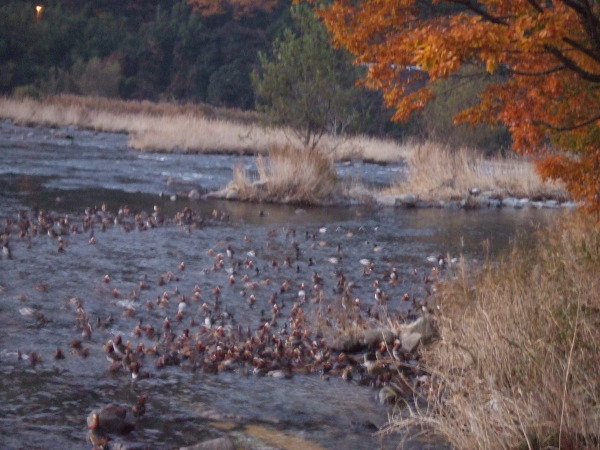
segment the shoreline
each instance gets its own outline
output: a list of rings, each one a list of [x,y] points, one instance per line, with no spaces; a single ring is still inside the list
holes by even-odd
[[[288,145],[300,148],[302,144],[289,128],[271,126],[257,113],[253,112],[222,109],[205,105],[181,105],[165,103],[153,103],[146,101],[129,101],[68,95],[60,95],[41,99],[0,97],[0,118],[12,120],[16,124],[58,127],[68,126],[102,132],[126,133],[129,138],[129,146],[139,151],[154,152],[180,152],[195,154],[218,151],[234,154],[241,152],[248,154],[266,155],[271,147],[284,147]],[[366,136],[328,136],[323,137],[319,145],[335,160],[360,158],[384,162],[397,162],[409,156],[412,150],[409,146],[387,139],[379,139]]]
[[[463,190],[464,194],[447,200],[423,200],[418,194],[402,193],[391,193],[387,191],[376,192],[360,186],[346,187],[352,196],[337,199],[333,198],[338,206],[349,205],[377,205],[381,207],[414,208],[482,209],[501,208],[523,209],[528,208],[550,208],[554,209],[576,207],[572,202],[533,196],[529,198],[504,196],[493,190],[482,189],[473,184],[467,189]],[[384,342],[388,345],[393,345],[397,339],[406,345],[408,359],[421,352],[430,352],[433,347],[426,343],[430,338],[440,342],[439,337],[432,334],[429,325],[423,323],[426,319],[403,323],[398,332],[384,328],[373,329],[348,344],[343,342],[339,350],[345,351],[355,343],[366,346],[361,348],[357,355],[362,356],[377,347],[376,342],[370,343],[368,337],[375,337],[380,344],[384,335],[389,333],[391,342]],[[420,363],[408,370],[410,383],[405,390],[401,383],[402,378],[397,379],[398,383],[382,387],[377,394],[378,401],[385,404],[403,400],[416,394],[418,398],[425,400],[438,379],[430,375],[424,376],[421,370],[425,367]],[[396,369],[393,354],[384,361],[389,364],[393,374]],[[365,357],[364,366],[368,370],[368,361]],[[497,323],[507,323],[511,320],[502,320]],[[192,199],[191,190],[187,194],[188,198]],[[241,199],[227,198],[230,200],[244,201]],[[301,214],[303,210],[299,209],[295,212]],[[214,191],[205,195],[215,195]],[[495,343],[501,340],[496,338]],[[260,185],[260,180],[255,183]],[[479,336],[485,336],[484,332]]]
[[[298,204],[298,206],[345,206],[376,205],[382,207],[394,207],[408,209],[461,209],[468,210],[491,209],[501,209],[508,208],[516,210],[527,209],[577,209],[577,204],[571,200],[563,201],[554,198],[534,199],[526,197],[503,197],[494,192],[486,191],[475,193],[469,193],[461,199],[441,200],[422,200],[411,194],[403,194],[397,195],[373,192],[363,187],[357,192],[349,192],[349,198],[335,199],[321,203],[309,205]],[[178,192],[177,197],[188,197],[192,200],[203,199],[215,199],[233,201],[244,201],[252,203],[293,204],[284,202],[268,201],[254,201],[240,199],[235,189],[227,187],[200,195],[197,190],[193,189],[189,192]]]
[[[436,143],[398,143],[370,138],[356,137],[327,142],[321,154],[329,163],[329,167],[315,167],[316,173],[305,174],[314,161],[314,154],[298,158],[299,151],[285,139],[285,130],[266,128],[259,123],[256,113],[222,111],[204,106],[161,104],[68,96],[59,96],[41,100],[0,98],[0,118],[10,124],[39,128],[67,128],[65,135],[68,140],[70,130],[90,130],[98,132],[122,133],[128,136],[128,146],[136,151],[148,153],[169,153],[244,156],[255,156],[266,161],[268,172],[260,174],[259,179],[249,179],[246,174],[235,174],[228,185],[218,190],[206,193],[199,188],[178,192],[178,197],[205,198],[298,205],[342,206],[373,205],[385,207],[470,209],[501,208],[566,208],[571,209],[577,206],[561,187],[540,181],[530,162],[521,158],[484,158],[475,151],[466,149],[450,149]],[[367,188],[359,183],[338,180],[333,161],[340,163],[353,161],[384,166],[401,161],[407,165],[407,179],[380,189]],[[309,192],[321,183],[323,188],[321,192]],[[290,189],[298,189],[300,194],[289,193]],[[297,167],[306,168],[299,175]],[[209,125],[208,131],[200,126]]]

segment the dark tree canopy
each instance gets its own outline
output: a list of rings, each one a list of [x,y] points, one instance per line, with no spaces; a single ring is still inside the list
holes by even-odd
[[[307,6],[297,6],[292,9],[294,28],[286,30],[283,37],[274,42],[271,57],[264,53],[259,54],[260,67],[253,75],[253,81],[260,108],[264,111],[275,121],[291,127],[296,130],[305,147],[313,148],[325,133],[339,134],[343,132],[358,116],[357,104],[360,92],[354,84],[359,75],[348,54],[342,51],[333,49],[329,42],[330,38],[324,27]]]

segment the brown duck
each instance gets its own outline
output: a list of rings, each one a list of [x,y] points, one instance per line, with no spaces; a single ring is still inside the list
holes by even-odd
[[[87,423],[91,434],[126,434],[130,432],[134,429],[138,422],[145,412],[146,395],[139,396],[136,404],[132,407],[110,404],[98,409],[93,410],[87,417]]]

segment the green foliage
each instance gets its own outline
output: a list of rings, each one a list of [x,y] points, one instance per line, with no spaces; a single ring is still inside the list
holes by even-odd
[[[193,13],[186,0],[98,0],[91,2],[68,0],[45,2],[42,14],[37,18],[32,3],[10,0],[0,5],[0,93],[10,93],[19,86],[34,85],[41,93],[74,92],[86,95],[118,96],[130,99],[164,99],[201,102],[210,101],[223,106],[250,108],[255,103],[249,75],[256,63],[258,50],[267,50],[270,45],[268,34],[273,26],[281,27],[280,17],[286,17],[281,8],[270,14],[260,13],[247,20],[238,20],[226,14],[217,18],[205,17]]]
[[[295,29],[287,29],[282,38],[274,41],[271,58],[261,51],[259,55],[260,68],[252,74],[252,79],[259,107],[277,122],[292,127],[296,132],[306,147],[314,148],[325,132],[336,134],[341,133],[359,116],[356,107],[359,92],[355,85],[355,81],[358,75],[347,53],[332,48],[329,42],[329,34],[307,6],[303,5],[291,8]]]
[[[120,65],[117,61],[105,60],[101,60],[97,57],[93,57],[85,63],[75,64],[72,68],[75,84],[80,92],[89,95],[108,97],[117,97],[118,93],[120,74],[121,70]]]
[[[21,85],[14,89],[12,95],[16,98],[31,98],[38,99],[42,97],[40,89],[33,85]]]
[[[308,10],[295,13],[296,32],[290,30],[293,24],[289,0],[281,0],[273,12],[257,12],[249,17],[237,18],[227,13],[206,17],[192,12],[187,0],[95,0],[91,2],[76,0],[46,0],[40,17],[36,17],[34,3],[17,0],[0,1],[0,94],[39,96],[46,94],[71,93],[144,100],[166,100],[178,102],[207,102],[214,105],[251,109],[255,107],[255,91],[250,74],[255,70],[261,74],[259,56],[262,51],[263,61],[271,63],[266,54],[271,49],[286,53],[291,65],[289,76],[302,75],[302,83],[289,85],[287,95],[296,95],[298,90],[313,85],[311,96],[304,96],[305,113],[312,105],[311,129],[319,132],[314,123],[326,123],[326,131],[376,134],[400,137],[408,128],[388,121],[391,113],[383,106],[380,93],[354,88],[354,82],[360,69],[351,66],[347,56],[330,48],[327,35]],[[277,115],[279,122],[290,123],[291,119]],[[258,103],[267,105],[267,98],[261,98]]]
[[[252,106],[253,100],[252,89],[246,68],[239,60],[235,62],[221,66],[210,76],[207,91],[207,100],[210,104],[218,106],[225,106],[235,102],[248,109]]]
[[[81,95],[87,95],[114,98],[119,97],[119,89],[121,77],[121,69],[118,61],[109,59],[102,60],[97,57],[94,57],[87,61],[77,58],[69,70],[66,70],[54,67],[50,69],[48,76],[45,80],[40,81],[40,91],[50,94],[69,93]],[[20,88],[16,88],[14,92]]]
[[[435,99],[420,113],[412,124],[417,134],[426,139],[438,141],[453,148],[464,146],[476,148],[488,153],[492,153],[510,148],[510,135],[505,126],[492,126],[480,124],[474,126],[454,123],[453,118],[458,112],[472,106],[478,101],[479,95],[490,83],[498,81],[498,76],[492,76],[473,66],[466,66],[448,79],[438,81],[434,84],[433,89],[436,95]]]

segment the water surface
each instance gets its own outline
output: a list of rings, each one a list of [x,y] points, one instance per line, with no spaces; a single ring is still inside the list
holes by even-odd
[[[336,327],[346,326],[339,317],[328,317],[328,305],[339,309],[341,298],[334,290],[340,274],[356,282],[352,294],[362,305],[354,314],[371,320],[381,309],[373,297],[373,282],[397,267],[401,282],[384,286],[389,298],[384,310],[393,317],[414,313],[411,302],[402,301],[403,294],[422,302],[429,294],[423,280],[435,265],[427,257],[442,255],[462,256],[475,264],[505,248],[517,234],[526,234],[555,218],[558,212],[546,210],[410,210],[366,207],[312,208],[299,212],[295,207],[210,201],[169,200],[167,196],[183,186],[207,190],[223,187],[231,178],[232,168],[237,162],[253,169],[253,158],[212,155],[141,154],[127,147],[125,136],[64,129],[33,129],[0,123],[0,218],[9,235],[12,257],[0,260],[0,382],[0,442],[3,448],[91,448],[86,441],[86,416],[93,408],[110,403],[132,404],[141,392],[149,395],[148,411],[139,427],[123,440],[156,448],[172,448],[223,435],[223,422],[230,422],[235,432],[244,434],[244,425],[253,424],[297,436],[326,448],[395,448],[399,436],[382,439],[372,433],[387,421],[389,409],[376,401],[374,389],[316,373],[281,380],[254,375],[251,367],[215,374],[179,365],[156,368],[148,356],[143,365],[152,377],[133,383],[127,371],[109,372],[104,345],[118,334],[135,344],[154,345],[158,339],[134,335],[136,324],[151,325],[161,334],[165,318],[169,318],[174,336],[182,335],[184,327],[199,333],[205,317],[204,302],[214,311],[213,319],[228,329],[256,332],[271,316],[270,297],[276,292],[283,313],[275,325],[285,337],[291,326],[289,315],[301,282],[311,287],[314,272],[324,279],[322,303],[306,302],[306,315],[319,322],[322,335],[333,334]],[[342,175],[377,184],[396,177],[400,167],[354,163],[339,166]],[[93,327],[91,338],[82,340],[90,355],[85,357],[69,344],[82,338],[77,308],[80,304]],[[55,221],[48,229],[19,238],[19,224],[27,219],[38,224],[40,216]],[[177,321],[178,297],[185,294],[189,304],[182,321]],[[193,211],[193,220],[173,220],[185,207]],[[225,255],[229,245],[235,256],[223,256],[223,267],[215,267],[219,253]],[[211,290],[221,287],[219,313]],[[245,274],[258,285],[249,289],[241,280]],[[157,299],[168,292],[170,302],[159,307]],[[41,355],[42,362],[31,364],[30,353]],[[65,353],[65,359],[53,359],[57,347]],[[285,293],[278,289],[286,281],[293,287]],[[373,272],[365,273],[365,259],[373,264]],[[247,303],[251,293],[257,298],[253,309]],[[86,226],[86,216],[94,216],[94,227]],[[261,444],[248,439],[247,446],[262,449]],[[131,213],[118,215],[124,204]],[[193,299],[198,285],[202,299]],[[132,290],[137,290],[137,299],[129,298]],[[149,289],[139,290],[141,280]]]

